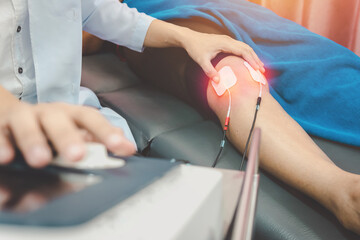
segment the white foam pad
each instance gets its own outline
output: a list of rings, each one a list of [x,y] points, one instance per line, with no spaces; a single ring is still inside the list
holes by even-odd
[[[250,74],[254,81],[258,82],[264,85],[266,85],[266,79],[262,73],[258,70],[256,71],[251,67],[249,63],[245,61],[244,64],[245,66],[248,70]]]
[[[220,77],[220,81],[217,83],[216,84],[213,80],[211,83],[217,94],[219,96],[223,95],[225,91],[235,85],[237,81],[237,79],[233,71],[230,66],[224,66],[219,72]]]

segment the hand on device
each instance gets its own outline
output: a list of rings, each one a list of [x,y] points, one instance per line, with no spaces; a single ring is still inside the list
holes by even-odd
[[[13,160],[15,153],[15,146],[21,151],[28,164],[33,167],[42,167],[48,164],[53,159],[50,143],[58,153],[66,159],[70,161],[77,161],[83,158],[86,152],[85,141],[97,141],[104,144],[109,150],[118,155],[126,156],[135,153],[135,146],[123,136],[122,130],[113,126],[95,109],[88,107],[65,104],[66,103],[51,103],[31,105],[26,103],[18,102],[6,110],[0,112],[0,164],[6,164]]]

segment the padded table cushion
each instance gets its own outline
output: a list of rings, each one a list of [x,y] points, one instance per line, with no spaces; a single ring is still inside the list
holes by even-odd
[[[98,95],[101,102],[119,113],[128,121],[138,146],[138,149],[144,150],[153,139],[155,137],[165,132],[170,131],[185,126],[193,124],[202,120],[201,116],[196,111],[185,104],[173,98],[168,95],[145,86],[136,86],[114,92],[104,93]]]
[[[112,108],[126,118],[138,144],[140,150],[147,149],[149,156],[180,159],[189,161],[193,164],[205,166],[210,166],[213,162],[219,148],[222,132],[219,124],[211,121],[205,120],[192,107],[169,95],[143,83],[129,70],[125,64],[109,53],[94,56],[84,57],[82,85],[92,88],[97,92],[102,104]],[[267,240],[276,239],[291,240],[326,239],[330,240],[355,239],[360,239],[359,237],[343,228],[332,214],[310,198],[291,188],[261,170],[254,238]],[[360,149],[320,139],[314,138],[317,143],[334,161],[337,165],[348,171],[360,174]],[[238,169],[242,155],[230,144],[227,144],[223,154],[217,166],[223,168]]]

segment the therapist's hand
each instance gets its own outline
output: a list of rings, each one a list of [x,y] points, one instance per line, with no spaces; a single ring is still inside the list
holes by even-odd
[[[144,46],[149,47],[182,47],[186,50],[193,60],[199,64],[209,78],[216,82],[220,81],[218,73],[211,63],[211,61],[217,54],[222,52],[236,55],[241,57],[248,62],[255,70],[259,70],[265,73],[264,65],[250,46],[242,42],[225,35],[209,34],[197,32],[185,27],[178,26],[173,24],[155,19],[151,24],[145,37]]]
[[[50,163],[52,157],[51,144],[57,152],[69,161],[77,161],[83,158],[86,152],[85,141],[96,141],[102,143],[112,152],[118,155],[127,156],[135,153],[135,146],[125,138],[121,129],[114,127],[95,109],[88,107],[71,105],[62,103],[52,103],[31,105],[23,102],[18,102],[11,105],[11,107],[0,109],[0,164],[7,164],[13,160],[15,153],[15,146],[21,151],[29,165],[33,167],[42,167]]]
[[[218,73],[215,69],[211,62],[212,59],[216,57],[217,54],[222,52],[227,53],[233,54],[241,57],[249,63],[255,70],[259,70],[264,73],[265,72],[264,65],[252,48],[248,45],[240,41],[238,41],[226,35],[209,34],[197,32],[190,30],[183,41],[183,46],[193,60],[199,64],[208,77],[216,82],[220,81]]]

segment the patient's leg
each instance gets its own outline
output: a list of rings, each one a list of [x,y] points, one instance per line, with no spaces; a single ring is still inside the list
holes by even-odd
[[[260,151],[260,163],[261,167],[286,183],[303,192],[320,202],[336,215],[346,227],[360,233],[360,176],[346,172],[336,166],[297,123],[289,116],[269,93],[265,90],[255,126],[262,128],[262,135]],[[232,67],[238,79],[237,84],[231,88],[233,111],[232,109],[228,138],[239,150],[243,152],[252,121],[259,89],[259,85],[252,80],[240,57],[227,56],[216,65],[217,71],[226,65]],[[174,56],[172,51],[161,50],[162,54],[157,51],[149,51],[142,55],[127,52],[127,56],[130,64],[134,67],[135,72],[142,72],[142,76],[152,76],[152,78],[163,78],[165,73],[169,80],[175,71],[181,75],[181,69],[187,59],[183,54],[176,58],[178,63],[167,66],[167,61],[158,61],[160,57],[168,59]],[[219,98],[209,83],[207,90],[207,99],[210,106],[223,124],[224,122],[228,105],[227,93]],[[207,21],[196,21],[185,19],[183,20],[174,20],[173,23],[191,28],[195,30],[209,33],[228,34]],[[162,72],[160,76],[158,71],[151,71],[151,69],[157,69],[159,64],[162,66]],[[152,56],[156,57],[157,61],[151,61]],[[179,66],[179,71],[175,70],[176,66]]]
[[[346,172],[336,166],[297,123],[287,114],[279,104],[266,90],[263,96],[256,124],[262,131],[262,135],[260,151],[260,166],[286,183],[309,195],[321,203],[334,213],[345,226],[359,233],[360,227],[360,176]],[[228,138],[239,150],[243,152],[252,121],[259,89],[259,85],[253,81],[243,64],[243,60],[239,57],[229,56],[220,61],[215,68],[219,70],[224,66],[231,66],[236,75],[239,82],[231,88],[232,100],[232,110]],[[208,103],[223,124],[225,119],[228,105],[228,97],[227,93],[219,98],[209,82],[207,93]]]

